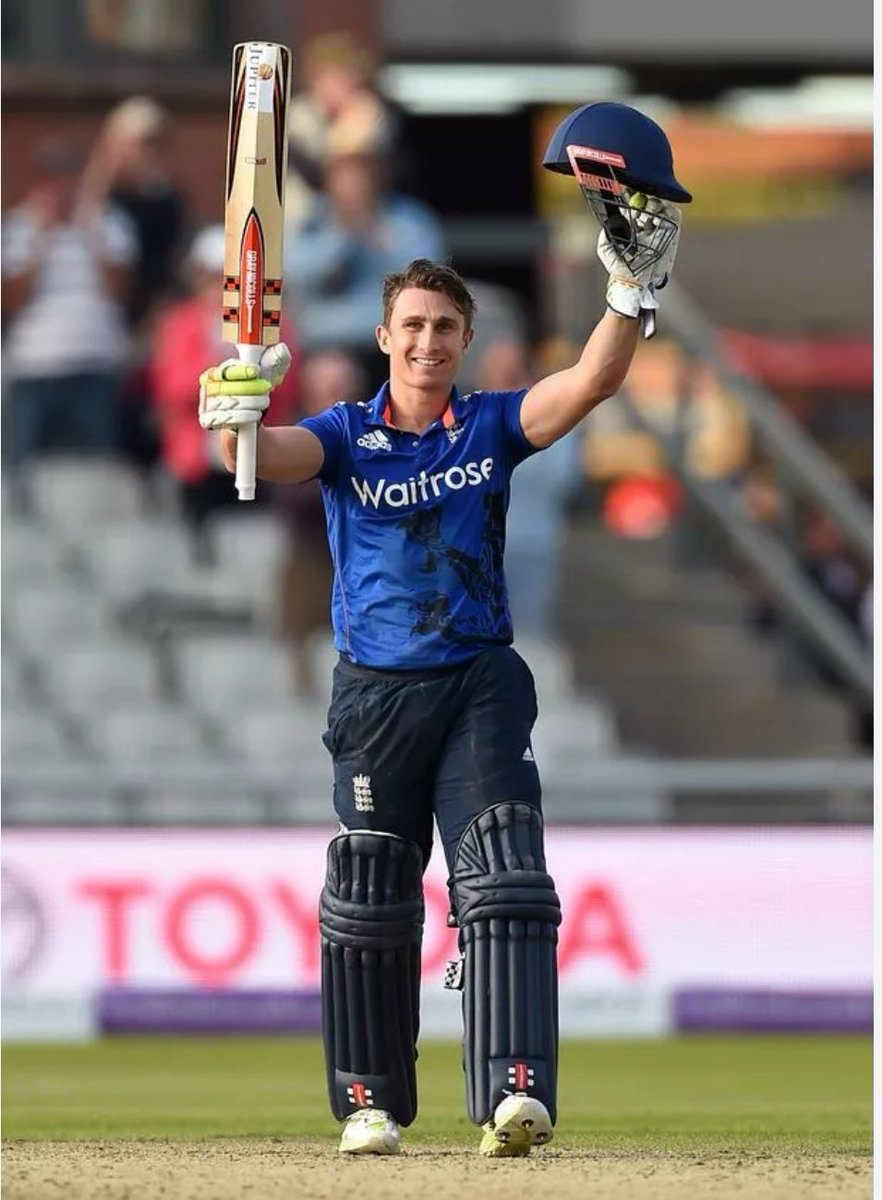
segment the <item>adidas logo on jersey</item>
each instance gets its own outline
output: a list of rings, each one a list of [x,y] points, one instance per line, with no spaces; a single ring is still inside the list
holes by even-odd
[[[522,761],[529,762],[533,762],[535,761],[531,746],[529,744],[525,750],[522,756]]]
[[[370,505],[375,509],[379,509],[381,505],[398,508],[441,497],[445,491],[457,491],[467,486],[478,486],[490,480],[495,459],[488,457],[479,462],[473,461],[450,467],[445,471],[428,473],[424,470],[404,481],[389,481],[385,478],[378,479],[375,483],[351,475],[351,482],[363,507]]]
[[[388,435],[382,431],[370,431],[357,439],[357,444],[366,449],[392,451],[392,445]]]

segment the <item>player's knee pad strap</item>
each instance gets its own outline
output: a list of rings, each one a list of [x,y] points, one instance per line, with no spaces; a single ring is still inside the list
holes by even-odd
[[[470,1119],[483,1124],[508,1092],[525,1092],[542,1101],[555,1121],[558,1041],[557,928],[561,919],[560,903],[552,879],[545,870],[542,817],[530,804],[504,803],[487,810],[472,822],[459,841],[451,886],[463,957],[464,1062]]]
[[[335,1116],[341,1120],[361,1106],[389,1111],[402,1126],[412,1123],[417,1107],[415,1064],[419,1016],[420,956],[424,915],[421,852],[414,843],[386,834],[358,830],[335,837],[328,850],[326,883],[321,895],[319,910],[322,957],[323,1030],[330,1102]]]

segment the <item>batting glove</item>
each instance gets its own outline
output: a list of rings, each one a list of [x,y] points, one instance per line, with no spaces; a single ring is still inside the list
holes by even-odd
[[[606,296],[608,306],[620,315],[632,318],[645,317],[648,337],[654,329],[655,311],[659,306],[654,293],[664,287],[673,269],[679,243],[681,214],[677,206],[655,197],[648,197],[642,210],[635,210],[634,222],[639,240],[651,244],[653,232],[659,228],[659,216],[675,224],[676,230],[660,257],[645,268],[635,269],[626,262],[604,228],[600,232],[597,245],[597,254],[609,275]]]
[[[258,366],[244,363],[237,359],[230,359],[202,373],[199,378],[199,424],[206,430],[225,428],[236,430],[244,426],[256,424],[261,421],[269,405],[269,392],[284,379],[291,362],[290,352],[283,342],[265,349]]]

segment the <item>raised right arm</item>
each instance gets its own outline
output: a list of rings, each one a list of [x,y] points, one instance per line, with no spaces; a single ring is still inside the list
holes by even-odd
[[[257,444],[257,477],[266,481],[280,483],[299,483],[313,478],[321,469],[324,459],[324,450],[320,439],[308,429],[297,426],[262,426],[258,429]],[[221,453],[225,466],[234,475],[236,464],[236,433],[228,428],[219,431]]]
[[[269,404],[269,392],[281,383],[291,363],[291,355],[286,345],[280,342],[263,350],[259,366],[231,359],[202,373],[199,379],[199,422],[203,429],[218,431],[222,459],[229,472],[235,473],[236,453],[236,438],[240,429],[248,425],[258,425],[256,476],[266,481],[280,483],[302,483],[316,476],[325,464],[326,442],[305,426],[263,426],[261,422]],[[321,415],[333,421],[333,410]]]

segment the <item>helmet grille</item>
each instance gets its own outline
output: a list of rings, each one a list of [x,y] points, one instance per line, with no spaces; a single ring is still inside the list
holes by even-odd
[[[636,274],[647,269],[660,259],[678,233],[677,223],[662,213],[649,211],[633,206],[632,199],[641,190],[627,183],[627,163],[621,155],[588,147],[570,145],[566,148],[572,169],[589,209],[615,246],[617,252],[631,270]]]

